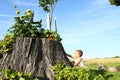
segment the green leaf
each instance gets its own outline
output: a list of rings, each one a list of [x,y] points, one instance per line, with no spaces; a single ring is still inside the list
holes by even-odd
[[[16,77],[16,73],[13,73],[9,74],[10,78],[13,79]]]
[[[25,80],[25,78],[21,77],[20,76],[19,80]]]
[[[40,80],[38,78],[34,78],[33,80]]]
[[[18,77],[20,77],[24,74],[22,72],[17,72]]]
[[[120,6],[120,0],[109,0],[110,4],[113,5]]]

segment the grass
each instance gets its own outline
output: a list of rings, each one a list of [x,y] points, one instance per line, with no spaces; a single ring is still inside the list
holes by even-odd
[[[96,59],[85,59],[84,62],[87,67],[92,70],[98,70],[98,66],[101,64],[102,64],[108,67],[120,66],[120,58],[100,58]],[[120,72],[113,72],[107,71],[107,73],[106,71],[104,75],[106,80],[120,80]]]
[[[86,65],[90,65],[93,64],[91,65],[98,64],[98,65],[101,64],[107,64],[113,66],[115,66],[112,64],[118,64],[119,63],[120,65],[120,58],[97,58],[93,59],[85,59],[85,63]]]

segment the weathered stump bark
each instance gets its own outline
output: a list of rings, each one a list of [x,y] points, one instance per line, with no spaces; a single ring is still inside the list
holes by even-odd
[[[25,37],[27,38],[18,38],[16,39],[16,43],[14,44],[12,53],[10,54],[5,54],[1,55],[0,60],[0,71],[4,69],[5,68],[9,68],[20,71],[28,73],[33,73],[34,76],[38,77],[43,80],[55,80],[55,76],[53,70],[52,71],[52,67],[56,62],[60,62],[64,64],[64,65],[71,66],[69,61],[65,54],[65,52],[61,43],[60,42],[52,41],[44,39],[36,38],[29,38]],[[1,78],[3,75],[3,73],[0,73]]]

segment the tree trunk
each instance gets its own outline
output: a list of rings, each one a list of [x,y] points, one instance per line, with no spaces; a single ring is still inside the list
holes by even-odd
[[[17,38],[16,41],[13,46],[13,50],[11,54],[0,54],[0,71],[6,68],[10,68],[14,70],[21,71],[27,73],[31,73],[35,76],[40,78],[40,80],[42,79],[43,80],[55,80],[55,76],[53,70],[52,71],[52,67],[56,62],[60,62],[64,64],[64,65],[71,66],[69,61],[65,54],[65,52],[61,43],[56,41],[52,41],[44,39],[36,38],[30,38],[27,37],[23,38]],[[1,71],[0,76],[1,77],[3,77],[3,73]]]

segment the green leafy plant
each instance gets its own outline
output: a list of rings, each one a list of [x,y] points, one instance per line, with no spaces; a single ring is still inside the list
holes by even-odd
[[[120,6],[120,0],[109,0],[110,4],[113,5]]]
[[[38,37],[47,39],[56,41],[60,41],[63,39],[61,39],[59,34],[56,33],[58,32],[53,32],[55,31],[41,29],[42,25],[42,20],[34,22],[36,21],[32,20],[34,19],[34,12],[29,9],[25,12],[25,13],[24,15],[16,17],[14,17],[15,21],[15,24],[8,30],[10,34],[6,34],[4,40],[1,40],[0,43],[0,53],[7,53],[11,51],[12,51],[12,44],[16,41],[14,40],[18,37]],[[16,10],[16,14],[19,15],[20,13],[20,11],[18,10]],[[15,9],[17,9],[16,5],[15,7],[14,5]]]
[[[33,77],[31,73],[25,73],[16,71],[9,69],[5,69],[3,70],[4,74],[4,79],[1,80],[40,80],[37,78]]]
[[[12,34],[6,34],[4,40],[0,41],[0,53],[7,53],[11,51],[12,51],[12,45],[15,41],[15,36]]]
[[[60,36],[57,32],[49,30],[41,29],[40,34],[40,38],[43,38],[56,41],[61,41],[63,39],[61,38],[60,37]]]
[[[34,12],[29,9],[25,12],[25,14],[24,15],[13,18],[15,19],[15,24],[8,30],[9,32],[14,34],[15,37],[39,37],[39,29],[41,28],[42,24],[41,25],[42,21],[43,20],[37,21],[36,22],[32,19],[34,19]],[[19,15],[20,13],[20,11],[18,10],[16,10],[16,14]]]
[[[56,80],[104,80],[103,74],[102,76],[100,73],[95,74],[97,73],[94,73],[88,69],[82,68],[77,66],[75,67],[71,67],[65,66],[61,64],[57,63],[54,67],[53,65],[53,69],[54,71],[56,76]]]

